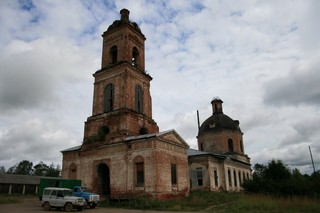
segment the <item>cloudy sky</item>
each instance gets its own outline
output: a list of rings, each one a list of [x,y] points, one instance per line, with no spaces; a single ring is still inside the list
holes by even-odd
[[[151,85],[151,93],[153,101],[153,117],[160,127],[160,131],[174,129],[185,139],[192,148],[196,148],[197,123],[196,111],[199,110],[201,123],[212,114],[210,101],[217,96],[223,100],[224,113],[240,121],[240,126],[244,134],[245,151],[251,158],[252,163],[266,163],[273,158],[282,160],[290,166],[299,168],[303,173],[311,173],[312,169],[308,146],[311,146],[317,170],[320,170],[320,25],[320,0],[281,0],[260,1],[232,0],[225,1],[213,0],[158,0],[120,0],[71,0],[67,1],[47,0],[1,0],[0,8],[0,164],[8,168],[23,160],[60,164],[62,160],[61,150],[74,146],[80,145],[83,137],[84,121],[91,115],[93,90],[93,73],[101,67],[102,34],[114,20],[119,19],[119,11],[123,8],[130,10],[130,19],[138,23],[146,38],[146,70],[153,78]]]

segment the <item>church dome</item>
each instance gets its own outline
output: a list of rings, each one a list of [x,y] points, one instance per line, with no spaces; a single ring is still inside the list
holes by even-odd
[[[239,121],[231,119],[230,117],[224,114],[220,114],[216,113],[217,114],[214,114],[204,121],[200,127],[199,131],[199,135],[200,135],[207,132],[212,132],[220,130],[229,130],[242,132],[239,126]]]
[[[199,129],[199,131],[198,135],[201,135],[208,132],[213,132],[221,130],[228,130],[241,132],[241,130],[239,126],[239,122],[240,121],[231,119],[231,118],[223,113],[222,108],[222,103],[223,103],[221,99],[216,98],[211,102],[213,110],[213,114],[203,122]]]

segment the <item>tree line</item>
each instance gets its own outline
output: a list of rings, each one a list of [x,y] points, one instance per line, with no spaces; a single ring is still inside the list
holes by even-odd
[[[320,197],[320,171],[315,172],[311,175],[306,174],[302,175],[298,169],[291,169],[286,166],[281,160],[271,160],[267,165],[255,164],[253,168],[253,178],[249,180],[244,180],[243,187],[246,192],[250,192],[267,194],[278,195],[286,195],[311,196]]]
[[[0,173],[14,174],[29,175],[42,176],[55,177],[59,177],[60,175],[61,169],[59,164],[55,165],[52,162],[49,166],[41,161],[37,164],[33,166],[33,163],[27,160],[24,160],[6,170],[5,166],[0,166]]]

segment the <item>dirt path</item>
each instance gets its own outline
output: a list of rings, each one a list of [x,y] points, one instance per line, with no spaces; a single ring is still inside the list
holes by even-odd
[[[31,199],[26,199],[22,202],[24,203],[8,204],[0,204],[0,213],[34,213],[44,212],[48,213],[48,211],[44,211],[42,207],[41,206],[41,202],[37,200],[39,199],[33,198],[29,198]],[[86,209],[82,212],[95,213],[147,213],[145,212],[152,213],[156,213],[160,211],[139,210],[133,210],[125,209],[113,208],[97,207],[99,208],[91,209]],[[51,210],[50,212],[63,212],[65,211],[52,209]],[[167,212],[161,211],[161,213],[178,213],[176,212]],[[73,212],[77,212],[76,210]]]

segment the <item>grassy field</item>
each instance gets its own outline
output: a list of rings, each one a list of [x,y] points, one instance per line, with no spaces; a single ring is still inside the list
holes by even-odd
[[[186,198],[178,200],[174,200],[162,202],[150,200],[142,197],[126,202],[108,202],[106,201],[101,203],[100,207],[110,207],[127,208],[149,210],[174,211],[199,211],[215,213],[288,213],[286,212],[295,213],[320,213],[320,198],[316,199],[305,197],[279,197],[255,194],[227,193],[217,193],[201,191],[195,191],[197,192],[192,192],[190,196]],[[32,198],[36,199],[38,198],[33,196],[11,195],[0,195],[0,204],[11,203],[19,203],[26,199]]]
[[[102,205],[116,207],[150,210],[177,211],[199,211],[217,213],[284,213],[288,212],[293,213],[320,213],[320,200],[304,197],[287,197],[289,198],[263,195],[232,193],[217,193],[200,191],[198,192],[193,192],[189,197],[184,199],[164,202],[155,201],[151,201],[147,199],[141,198],[129,202],[120,202],[102,203]]]

